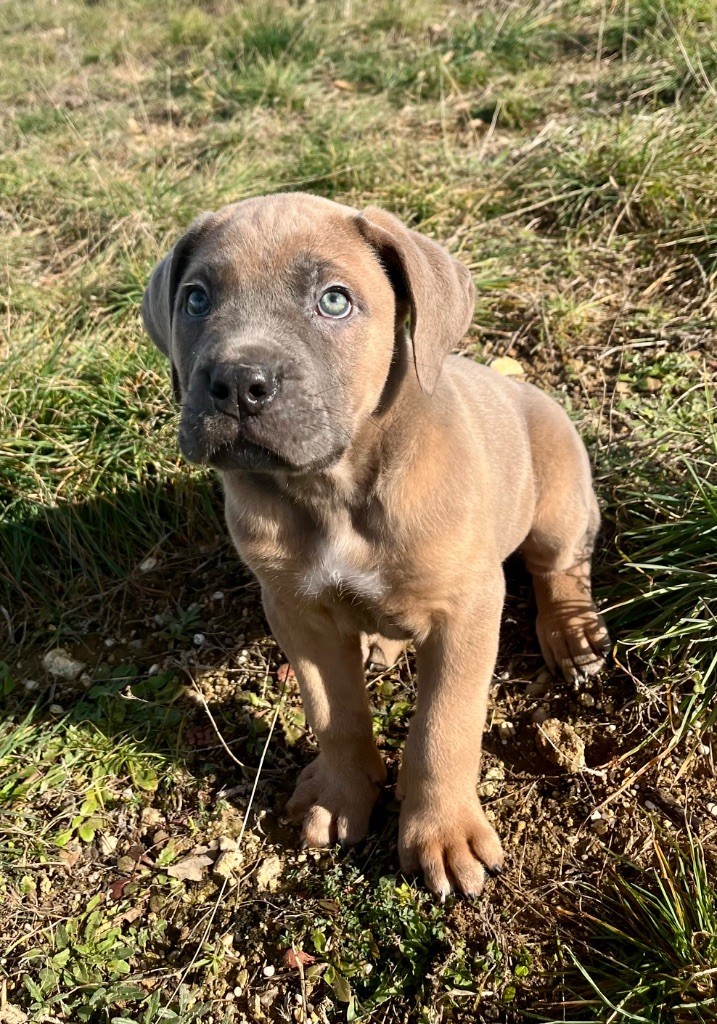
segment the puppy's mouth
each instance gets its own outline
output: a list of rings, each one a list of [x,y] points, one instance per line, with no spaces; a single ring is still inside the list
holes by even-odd
[[[221,414],[201,417],[182,416],[179,432],[179,444],[183,455],[190,462],[207,465],[222,471],[239,470],[260,473],[284,473],[297,474],[323,471],[339,461],[345,451],[345,445],[336,445],[320,455],[300,462],[281,451],[279,447],[270,446],[249,436],[249,422]]]

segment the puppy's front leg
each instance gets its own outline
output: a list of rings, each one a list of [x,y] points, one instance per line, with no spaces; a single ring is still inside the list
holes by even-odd
[[[453,886],[467,894],[478,894],[484,885],[485,869],[499,871],[503,863],[503,852],[497,836],[482,810],[476,791],[489,687],[497,654],[500,619],[505,584],[500,570],[481,579],[481,593],[473,604],[448,613],[418,649],[418,695],[416,712],[408,736],[399,782],[399,796],[403,798],[399,832],[399,849],[402,869],[409,873],[423,871],[427,887],[445,897]]]
[[[299,683],[306,717],[319,741],[320,753],[301,773],[294,793],[287,806],[287,813],[295,820],[303,820],[302,841],[309,847],[326,847],[338,842],[349,845],[357,842],[367,834],[370,815],[386,776],[385,766],[373,740],[372,723],[366,688],[360,636],[342,636],[329,616],[317,610],[297,612],[296,604],[286,604],[265,589],[263,593],[265,612],[276,639],[291,663]]]

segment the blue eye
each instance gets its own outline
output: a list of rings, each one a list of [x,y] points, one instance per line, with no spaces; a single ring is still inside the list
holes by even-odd
[[[205,316],[210,312],[211,304],[208,294],[201,288],[196,286],[187,291],[185,303],[185,308],[188,315],[194,317],[201,317]]]
[[[343,291],[333,288],[323,293],[319,300],[318,307],[319,313],[327,317],[336,318],[343,318],[349,315],[352,309],[351,303],[348,297]]]

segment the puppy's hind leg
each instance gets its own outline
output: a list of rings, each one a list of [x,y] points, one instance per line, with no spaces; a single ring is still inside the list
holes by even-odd
[[[606,626],[593,601],[591,590],[591,559],[599,524],[599,510],[593,489],[587,454],[573,426],[559,407],[555,407],[553,445],[540,446],[536,457],[539,495],[533,526],[521,549],[532,576],[538,609],[536,628],[542,652],[548,667],[553,673],[560,672],[570,681],[577,682],[580,675],[594,675],[603,668],[610,644]]]

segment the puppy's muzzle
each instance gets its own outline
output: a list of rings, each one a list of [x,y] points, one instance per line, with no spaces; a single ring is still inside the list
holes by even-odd
[[[223,363],[214,365],[210,372],[209,391],[215,410],[238,419],[250,416],[258,416],[274,399],[279,389],[279,381],[277,373],[269,365],[258,363],[253,365],[232,363]]]

